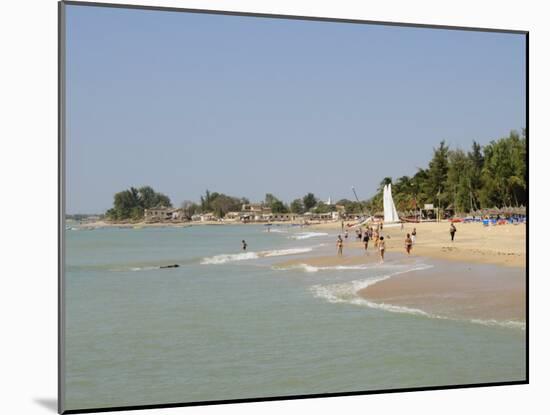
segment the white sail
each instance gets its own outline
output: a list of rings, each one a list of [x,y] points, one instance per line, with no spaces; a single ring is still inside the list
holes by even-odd
[[[396,210],[391,191],[391,184],[388,185],[384,186],[383,195],[384,219],[384,223],[394,223],[400,221]]]

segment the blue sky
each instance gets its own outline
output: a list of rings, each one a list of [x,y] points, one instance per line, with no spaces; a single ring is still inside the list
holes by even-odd
[[[103,212],[111,206],[114,193],[132,186],[149,185],[170,196],[176,206],[184,200],[198,200],[205,189],[260,201],[268,191],[288,202],[311,191],[323,199],[353,198],[352,185],[362,199],[372,196],[383,176],[413,175],[418,167],[426,167],[433,149],[443,138],[453,147],[468,149],[474,139],[484,144],[525,126],[525,40],[524,35],[288,20],[94,7],[68,5],[67,12],[67,213]]]

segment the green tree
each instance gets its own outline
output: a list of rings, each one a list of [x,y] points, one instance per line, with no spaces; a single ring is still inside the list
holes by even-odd
[[[290,205],[290,210],[292,213],[301,214],[305,212],[304,205],[302,199],[296,199],[292,201]]]
[[[428,170],[427,197],[434,201],[441,201],[441,207],[443,207],[449,203],[449,199],[446,187],[448,169],[449,165],[448,160],[448,155],[449,149],[445,142],[446,141],[441,141],[438,147],[433,149],[433,156],[431,161],[430,161]]]
[[[106,216],[112,220],[125,220],[129,219],[138,220],[143,217],[145,209],[161,206],[168,207],[172,206],[169,198],[165,194],[157,193],[149,186],[145,186],[138,189],[133,187],[129,189],[119,192],[114,195],[113,207],[106,212]]]
[[[279,200],[275,200],[271,205],[272,212],[275,213],[288,213],[289,209],[288,208],[283,202]]]
[[[305,211],[308,211],[317,205],[317,199],[313,193],[307,193],[303,198],[303,203]]]

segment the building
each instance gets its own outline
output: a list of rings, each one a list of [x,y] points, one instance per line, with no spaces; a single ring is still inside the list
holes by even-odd
[[[144,218],[145,222],[152,223],[156,222],[179,221],[177,222],[185,221],[186,219],[183,209],[177,208],[169,208],[162,206],[158,207],[144,210]]]
[[[297,221],[301,219],[301,215],[294,213],[270,213],[269,214],[265,214],[261,217],[265,221],[279,221],[283,222],[288,221]]]
[[[240,220],[241,216],[241,213],[239,212],[227,212],[224,217],[224,221],[236,221]]]
[[[243,222],[248,222],[252,221],[259,222],[267,221],[266,217],[272,213],[272,209],[261,204],[243,204],[242,206],[240,215]]]
[[[212,221],[216,221],[219,219],[211,212],[207,212],[209,213],[204,213],[200,215],[199,214],[201,223],[202,222]]]
[[[172,216],[175,209],[162,206],[158,207],[144,210],[144,216],[145,222],[160,222],[172,220]]]

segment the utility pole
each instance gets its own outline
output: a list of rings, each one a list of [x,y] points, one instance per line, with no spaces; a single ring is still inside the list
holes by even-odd
[[[437,222],[440,222],[441,217],[440,208],[441,207],[440,202],[440,195],[441,187],[439,187],[437,196],[438,198],[438,207],[437,218]]]
[[[352,186],[351,188],[360,207],[362,215],[365,217],[366,217],[365,212],[364,212],[362,204],[359,199],[356,192],[354,187]]]

